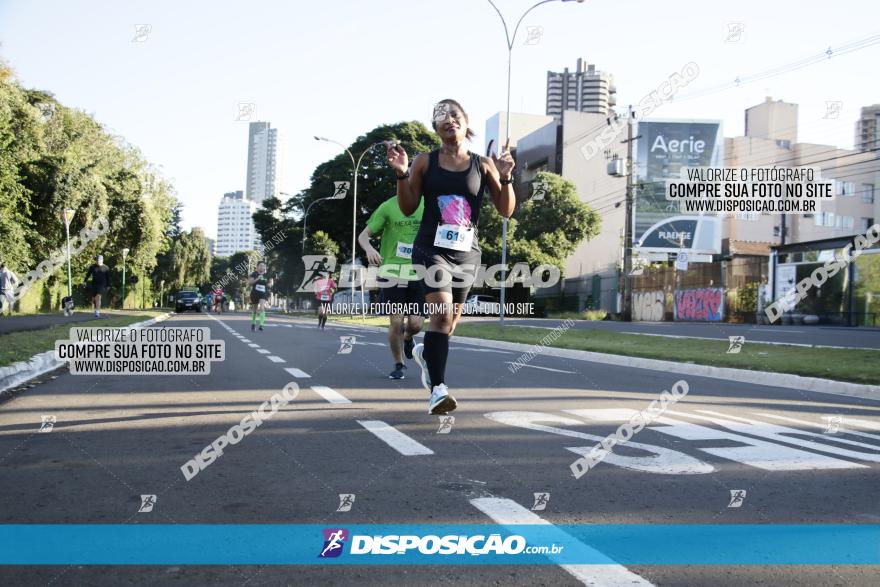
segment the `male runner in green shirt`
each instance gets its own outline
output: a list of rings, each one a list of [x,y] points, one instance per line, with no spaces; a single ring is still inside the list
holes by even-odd
[[[393,196],[381,204],[374,212],[367,223],[367,227],[359,235],[358,242],[367,254],[368,261],[373,265],[380,265],[378,277],[382,304],[389,304],[389,346],[396,365],[388,377],[392,379],[403,379],[405,367],[401,350],[406,357],[412,360],[413,336],[420,331],[424,320],[424,294],[422,283],[412,268],[412,245],[420,226],[424,207],[422,203],[411,216],[404,215],[399,208],[397,197]],[[381,242],[379,252],[370,244],[370,237],[381,234]],[[406,327],[404,329],[404,308],[408,317]],[[398,285],[388,287],[391,282]]]

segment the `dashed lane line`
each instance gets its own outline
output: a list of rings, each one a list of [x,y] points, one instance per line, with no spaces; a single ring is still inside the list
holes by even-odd
[[[357,422],[370,432],[401,454],[405,456],[410,456],[431,455],[435,453],[432,450],[382,421],[370,420],[364,421],[359,419]]]

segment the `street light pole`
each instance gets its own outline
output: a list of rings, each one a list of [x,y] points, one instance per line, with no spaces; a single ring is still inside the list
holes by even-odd
[[[122,309],[124,309],[125,299],[126,274],[126,257],[130,250],[129,248],[122,248],[123,264],[123,268],[122,291],[122,299],[121,303]]]
[[[335,199],[341,199],[334,196],[330,196],[321,198],[315,200],[308,205],[305,211],[303,220],[303,224],[302,249],[301,254],[304,255],[304,246],[306,238],[307,220],[307,216],[311,207],[315,204],[322,201],[326,200]]]
[[[371,145],[361,153],[357,160],[349,149],[337,141],[323,137],[315,136],[315,140],[333,143],[341,147],[349,156],[352,162],[353,168],[353,217],[352,238],[351,261],[351,272],[354,273],[354,267],[356,251],[356,231],[357,209],[357,189],[358,171],[363,158],[372,149],[379,145],[384,145],[385,141],[380,141]],[[351,279],[351,303],[354,304],[354,296],[355,292],[354,279]]]
[[[508,51],[507,91],[506,104],[505,133],[505,138],[509,140],[510,134],[510,109],[512,65],[512,52],[517,32],[519,27],[526,15],[539,6],[548,3],[556,1],[567,2],[575,1],[581,4],[585,0],[543,0],[530,7],[521,15],[514,28],[513,35],[510,35],[506,21],[500,11],[492,0],[487,0],[495,10],[502,22],[504,29]],[[507,238],[508,224],[508,218],[504,217],[502,221],[502,245],[500,299],[499,321],[503,326],[505,310],[506,288],[506,276]]]
[[[72,297],[71,255],[70,246],[70,236],[69,227],[75,212],[73,209],[65,209],[63,212],[63,219],[65,227],[67,248],[67,258],[68,280],[68,297]]]

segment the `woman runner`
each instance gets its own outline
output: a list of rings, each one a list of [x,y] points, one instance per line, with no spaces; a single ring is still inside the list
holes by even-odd
[[[516,207],[512,175],[515,164],[509,150],[509,137],[500,158],[493,154],[491,159],[469,151],[464,143],[474,135],[468,127],[468,116],[459,103],[451,99],[444,99],[435,106],[432,125],[442,142],[441,147],[429,154],[417,155],[410,170],[407,152],[398,144],[388,143],[387,162],[397,174],[397,196],[401,211],[407,215],[414,213],[424,196],[424,211],[421,225],[413,245],[412,262],[426,268],[425,290],[430,312],[430,325],[422,343],[415,347],[414,356],[422,371],[422,382],[430,394],[428,409],[429,414],[444,414],[456,409],[457,403],[446,387],[445,374],[450,338],[461,315],[462,309],[481,258],[477,232],[477,226],[484,193],[487,188],[497,211],[504,217],[510,217]]]

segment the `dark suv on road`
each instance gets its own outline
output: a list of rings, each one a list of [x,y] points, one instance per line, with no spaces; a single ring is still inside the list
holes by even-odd
[[[187,310],[194,310],[197,312],[202,312],[202,296],[196,291],[180,291],[175,298],[175,312],[180,313],[184,312]]]

